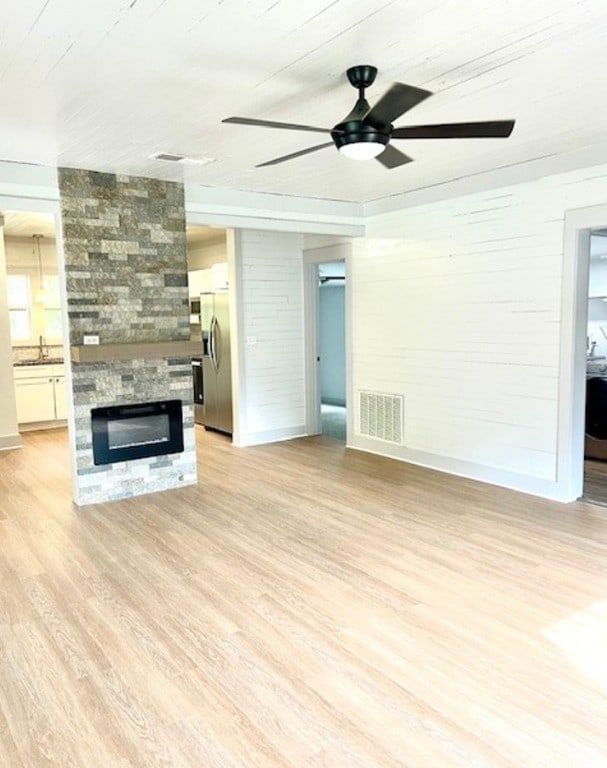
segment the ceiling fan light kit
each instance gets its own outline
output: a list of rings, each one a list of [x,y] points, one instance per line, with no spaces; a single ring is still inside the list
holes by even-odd
[[[376,159],[385,167],[389,169],[411,162],[411,158],[390,144],[392,139],[502,138],[508,137],[514,128],[515,120],[507,120],[394,127],[392,122],[433,94],[428,91],[401,83],[394,83],[372,108],[365,99],[365,91],[375,80],[377,69],[370,65],[358,65],[347,70],[346,75],[351,85],[360,92],[352,111],[340,122],[330,129],[306,125],[238,117],[225,118],[222,122],[278,129],[325,133],[330,133],[332,141],[304,149],[257,165],[261,167],[278,164],[328,147],[334,144],[340,153],[351,159],[362,160]]]
[[[357,140],[351,143],[345,144],[338,147],[341,154],[351,159],[358,160],[367,160],[375,158],[385,150],[385,143],[381,143],[376,141],[366,140],[363,141]]]
[[[358,136],[346,139],[336,144],[341,154],[351,159],[360,160],[364,160],[373,159],[383,152],[387,143],[387,139],[381,140],[383,137],[370,135],[372,136]]]

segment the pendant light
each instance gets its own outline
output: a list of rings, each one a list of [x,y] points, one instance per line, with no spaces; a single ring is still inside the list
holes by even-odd
[[[38,289],[34,299],[36,303],[45,304],[48,300],[48,295],[44,287],[44,283],[41,252],[40,241],[43,235],[39,234],[35,234],[33,237],[35,241],[34,253],[37,245],[38,270],[39,272]]]

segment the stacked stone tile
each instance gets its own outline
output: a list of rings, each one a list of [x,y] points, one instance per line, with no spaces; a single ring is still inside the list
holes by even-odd
[[[189,340],[187,264],[183,186],[172,182],[70,169],[59,169],[59,176],[64,244],[70,343],[79,346],[87,334],[99,335],[101,344]],[[143,493],[177,487],[196,482],[196,466],[190,360],[183,358],[117,361],[90,364],[72,363],[72,389],[75,409],[76,499],[82,504],[116,499]],[[90,412],[93,407],[160,400],[181,399],[183,403],[184,429],[184,453],[94,467]]]

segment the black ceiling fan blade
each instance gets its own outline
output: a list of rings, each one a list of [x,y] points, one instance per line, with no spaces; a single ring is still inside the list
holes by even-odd
[[[398,127],[392,130],[392,138],[403,139],[426,139],[449,138],[507,138],[511,133],[515,124],[515,120],[503,120],[501,121],[492,121],[461,123],[450,123],[430,125]]]
[[[369,111],[364,118],[365,123],[381,128],[392,124],[394,120],[433,94],[428,91],[401,83],[394,83],[390,88]]]
[[[386,168],[391,169],[408,163],[413,161],[413,159],[391,145],[387,145],[383,152],[375,158]]]
[[[274,165],[320,150],[327,147],[334,146],[333,142],[326,143],[307,148],[303,150],[265,162],[254,166],[257,168]]]
[[[230,117],[220,121],[223,123],[228,123],[245,125],[290,130],[306,131],[313,132],[330,133],[332,129],[305,125],[281,122],[263,120],[240,117]]]

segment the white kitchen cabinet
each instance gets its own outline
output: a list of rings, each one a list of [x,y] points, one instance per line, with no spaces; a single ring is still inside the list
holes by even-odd
[[[15,367],[14,372],[18,424],[26,424],[61,421],[67,419],[67,401],[64,370],[64,365],[54,364],[50,365],[28,366]]]
[[[25,423],[49,421],[55,420],[54,381],[52,377],[44,378],[33,377],[21,379],[16,382],[15,387],[17,414],[18,423]]]
[[[61,376],[54,379],[54,391],[55,413],[55,420],[67,420],[67,398],[65,376]]]
[[[188,275],[189,295],[191,299],[199,297],[201,293],[207,293],[219,290],[225,290],[228,286],[228,279],[227,262],[214,264],[211,268],[188,271]]]
[[[201,274],[203,270],[190,270],[188,273],[188,290],[190,299],[199,297],[201,290],[202,275]]]
[[[228,287],[228,266],[226,261],[212,265],[211,270],[212,291],[226,290]]]
[[[188,272],[188,278],[189,294],[190,298],[199,298],[201,293],[205,292],[209,292],[213,290],[213,282],[211,269],[200,269],[198,270],[193,270]]]

